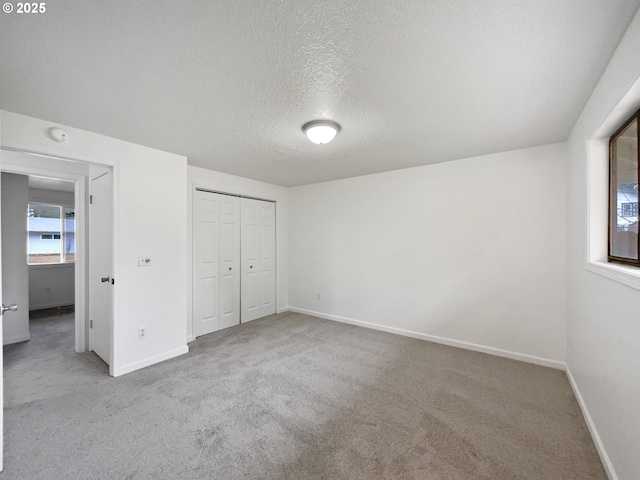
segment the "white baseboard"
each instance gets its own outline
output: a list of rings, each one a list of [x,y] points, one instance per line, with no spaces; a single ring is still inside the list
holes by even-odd
[[[52,308],[63,307],[69,307],[74,306],[74,300],[70,301],[53,303],[41,305],[30,305],[29,310],[30,311],[46,309]]]
[[[125,365],[113,372],[113,376],[117,377],[143,368],[187,353],[189,352],[189,348],[185,344],[185,346],[160,354],[152,356],[142,360]]]
[[[506,350],[443,337],[406,330],[374,323],[362,321],[340,316],[293,307],[288,307],[289,311],[300,313],[325,319],[382,331],[450,346],[489,354],[535,364],[560,370],[565,370],[565,362]]]
[[[31,337],[30,333],[26,333],[28,334],[19,335],[8,337],[4,337],[3,340],[3,345],[7,345],[22,342],[27,341],[31,339]]]
[[[186,339],[186,342],[189,343],[195,340],[195,337],[192,335],[188,335]]]
[[[586,423],[599,455],[609,479],[612,480],[616,480],[620,479],[617,475],[598,432],[577,384],[568,365],[566,365],[565,370],[568,379],[581,410]]]

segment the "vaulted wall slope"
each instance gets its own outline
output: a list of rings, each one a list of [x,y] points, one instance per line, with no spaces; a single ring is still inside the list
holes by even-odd
[[[640,94],[634,99],[627,95],[640,78],[640,15],[636,15],[585,108],[569,139],[568,198],[568,286],[567,363],[581,394],[610,462],[610,477],[625,480],[637,479],[640,475],[640,457],[637,452],[640,441],[640,336],[640,291],[587,270],[587,238],[588,194],[587,175],[589,163],[588,141],[625,98],[629,114],[640,107]],[[599,182],[606,182],[607,178],[600,178]]]

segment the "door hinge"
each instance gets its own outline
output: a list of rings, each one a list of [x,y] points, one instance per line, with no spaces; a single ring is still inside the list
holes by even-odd
[[[90,329],[94,328],[93,327],[93,320],[90,320]]]
[[[92,204],[93,202],[93,195],[90,195],[89,198],[89,203]]]

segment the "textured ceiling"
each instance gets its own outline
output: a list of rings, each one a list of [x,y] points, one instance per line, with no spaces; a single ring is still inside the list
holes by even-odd
[[[46,14],[0,15],[0,108],[88,130],[187,156],[190,164],[278,184],[290,186],[433,163],[565,140],[614,50],[640,4],[640,0],[338,0],[130,1],[80,1],[48,2]],[[319,118],[330,118],[342,124],[342,131],[331,144],[315,146],[301,132],[302,123]]]

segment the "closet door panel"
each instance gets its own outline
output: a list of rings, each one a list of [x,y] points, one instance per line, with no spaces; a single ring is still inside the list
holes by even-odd
[[[242,280],[242,322],[250,321],[275,313],[275,204],[270,202],[241,198],[242,212],[241,222],[242,226],[241,234]]]
[[[251,313],[258,308],[258,285],[259,287],[257,272],[249,271],[245,276],[245,281],[243,285],[242,292],[242,299],[244,302],[245,307],[243,308],[249,313]]]
[[[227,195],[220,195],[220,276],[221,280],[220,287],[220,328],[226,328],[240,323],[240,205],[240,198]]]
[[[258,261],[258,250],[257,246],[258,234],[258,229],[257,225],[253,224],[246,225],[245,233],[246,239],[245,250],[243,250],[241,255],[245,261],[250,263]],[[255,217],[250,220],[251,221],[255,221]]]
[[[207,192],[196,191],[194,199],[194,247],[193,294],[194,336],[199,336],[219,330],[219,238],[220,234],[219,213],[219,195]]]
[[[220,296],[220,302],[221,310],[220,312],[221,318],[227,318],[235,313],[236,309],[233,301],[234,297],[234,280],[233,276],[225,275],[221,275]],[[224,326],[221,328],[225,328]]]
[[[235,234],[234,229],[235,225],[229,223],[221,222],[220,249],[220,260],[222,265],[233,263],[236,257],[234,254],[234,242],[238,236]]]
[[[262,246],[261,253],[261,271],[262,279],[261,284],[262,288],[261,311],[261,316],[263,316],[275,313],[275,204],[270,202],[261,202],[261,240]]]
[[[203,322],[208,324],[200,331],[206,331],[206,333],[217,330],[214,323],[216,323],[218,311],[216,298],[217,296],[212,293],[217,291],[218,289],[217,283],[215,278],[203,278],[201,282],[203,294],[201,300]],[[205,333],[199,333],[196,335],[201,335]]]
[[[256,200],[241,198],[241,257],[242,269],[241,292],[241,321],[246,322],[258,318],[257,310],[258,308],[258,290],[259,286],[258,277],[258,221]]]
[[[262,290],[262,296],[260,305],[263,309],[267,309],[273,304],[274,298],[273,284],[272,279],[274,275],[272,271],[268,270],[264,270],[262,273],[262,278],[261,282]],[[275,309],[274,311],[266,314],[275,313]]]

